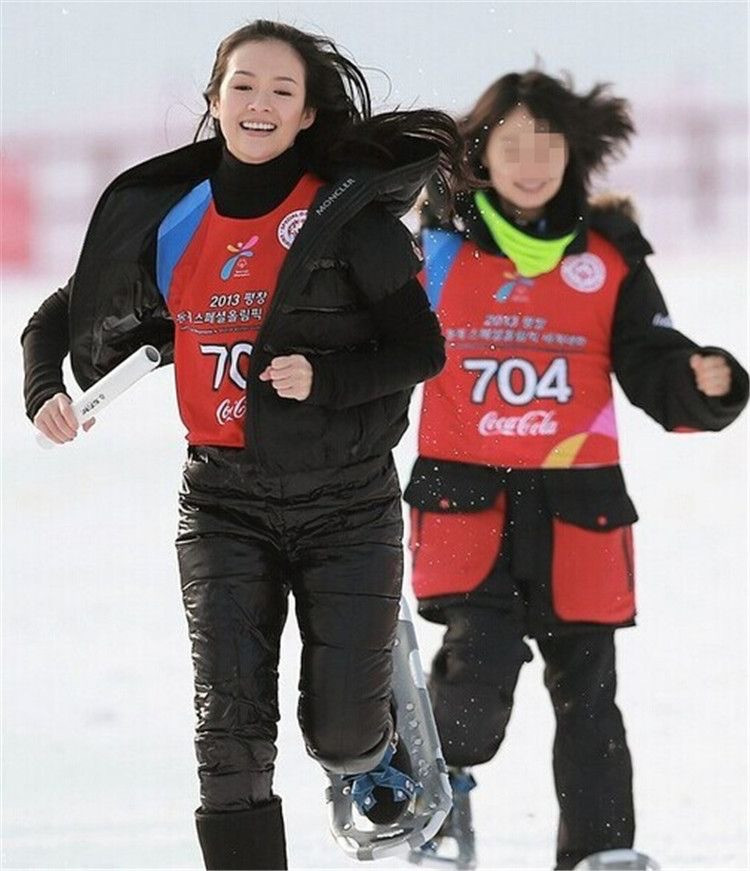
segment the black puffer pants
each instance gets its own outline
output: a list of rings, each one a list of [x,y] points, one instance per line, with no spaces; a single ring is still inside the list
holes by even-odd
[[[556,721],[553,755],[554,780],[560,809],[556,869],[571,869],[586,856],[601,850],[632,847],[634,834],[631,760],[621,714],[615,702],[616,684],[614,630],[599,629],[587,632],[540,636],[535,640],[545,663],[544,682],[552,700]],[[521,666],[533,656],[524,639],[525,626],[508,612],[472,606],[452,606],[444,609],[448,626],[442,646],[431,666],[430,693],[446,760],[453,766],[475,766],[493,758],[503,741],[512,711],[514,694]]]
[[[280,636],[286,619],[288,591],[293,591],[303,649],[298,716],[309,751],[326,769],[344,774],[368,771],[378,763],[391,736],[390,693],[393,642],[397,623],[402,575],[402,522],[399,482],[390,455],[343,468],[274,476],[237,460],[238,452],[230,449],[191,447],[183,478],[177,546],[183,598],[192,646],[197,720],[196,745],[203,811],[240,811],[271,800],[279,709],[277,684]]]

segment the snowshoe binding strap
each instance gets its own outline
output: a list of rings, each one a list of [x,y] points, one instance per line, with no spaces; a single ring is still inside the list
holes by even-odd
[[[351,797],[361,814],[376,822],[380,822],[378,813],[372,813],[375,807],[388,801],[395,806],[395,817],[398,818],[398,809],[405,807],[406,803],[414,797],[421,784],[417,782],[409,775],[391,764],[396,750],[395,744],[391,744],[387,748],[383,758],[376,768],[365,774],[344,776],[343,780],[351,786]]]
[[[452,790],[454,794],[466,794],[476,787],[477,784],[475,779],[471,773],[463,769],[451,769],[449,772],[449,778]]]

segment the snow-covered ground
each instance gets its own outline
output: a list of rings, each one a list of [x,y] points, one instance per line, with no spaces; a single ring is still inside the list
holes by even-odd
[[[52,281],[6,281],[2,288],[3,340],[3,796],[3,868],[201,868],[192,815],[198,797],[192,746],[193,715],[191,665],[172,542],[176,525],[176,494],[184,450],[169,370],[158,371],[108,409],[91,432],[65,448],[40,451],[22,411],[18,334],[34,307],[55,286]],[[640,626],[619,634],[620,698],[634,756],[638,823],[636,846],[655,855],[666,869],[748,869],[748,731],[747,432],[745,419],[718,435],[669,436],[620,397],[619,420],[626,478],[642,517],[636,533]],[[475,813],[481,869],[545,869],[553,865],[556,812],[550,768],[553,723],[538,657],[523,671],[508,737],[497,759],[476,771]],[[323,775],[304,752],[295,717],[299,641],[292,617],[285,633],[282,661],[282,713],[277,788],[285,803],[292,868],[352,868],[356,864],[342,853],[328,834]],[[707,256],[654,263],[677,326],[701,343],[727,346],[747,365],[747,273],[742,256],[709,260]],[[440,629],[418,622],[425,664],[438,646]],[[411,430],[396,455],[403,480],[414,457],[415,433]],[[404,859],[387,859],[381,867],[406,867]]]

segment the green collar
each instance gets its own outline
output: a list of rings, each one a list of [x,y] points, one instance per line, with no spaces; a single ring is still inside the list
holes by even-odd
[[[480,214],[495,242],[503,253],[511,259],[520,275],[527,278],[531,278],[552,271],[562,259],[565,250],[577,235],[577,230],[556,239],[541,239],[528,235],[505,219],[492,205],[484,191],[476,191],[473,196]]]

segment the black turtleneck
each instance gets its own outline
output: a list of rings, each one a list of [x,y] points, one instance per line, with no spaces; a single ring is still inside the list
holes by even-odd
[[[230,153],[225,146],[220,164],[210,179],[212,192],[216,208],[220,215],[232,218],[252,218],[262,216],[273,210],[290,194],[305,171],[298,150],[293,146],[274,159],[262,164],[251,164],[243,162]]]

